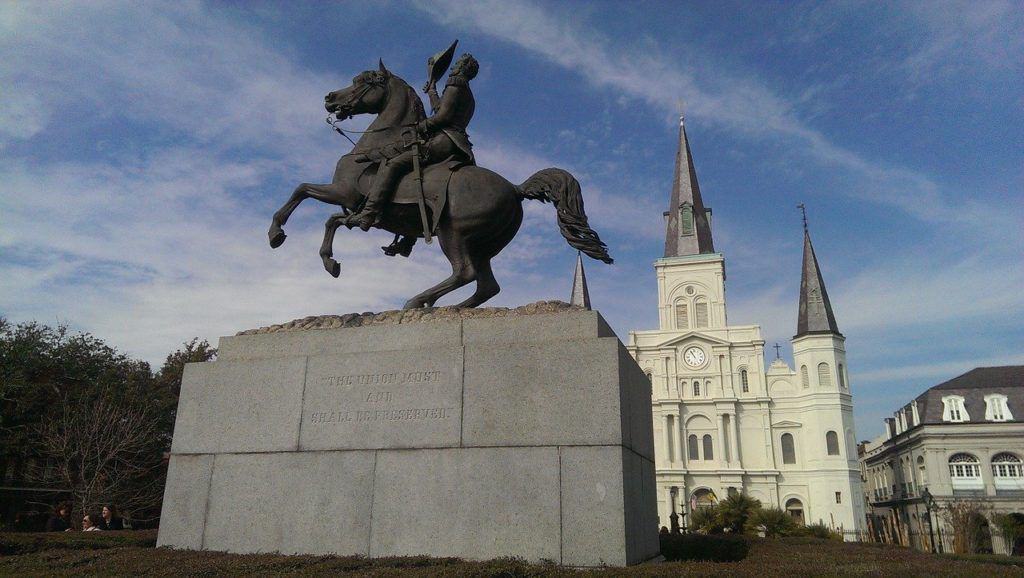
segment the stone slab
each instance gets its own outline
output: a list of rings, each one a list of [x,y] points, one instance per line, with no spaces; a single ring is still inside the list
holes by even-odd
[[[555,341],[537,344],[467,345],[465,357],[465,391],[463,405],[463,446],[573,445],[615,445],[623,443],[620,406],[618,340],[614,338],[596,338],[582,341]]]
[[[597,311],[575,310],[556,313],[487,318],[468,318],[463,320],[463,344],[468,345],[519,343],[535,343],[553,341],[570,341],[603,337],[615,337],[614,332]]]
[[[347,451],[343,452],[297,452],[262,454],[224,454],[216,456],[210,492],[208,513],[203,545],[206,549],[231,552],[264,552],[334,554],[366,554],[369,546],[370,528],[370,505],[372,501],[375,456],[373,451]]]
[[[468,448],[391,451],[381,451],[377,462],[377,481],[373,501],[373,531],[370,556],[405,556],[410,555],[455,556],[472,559],[488,559],[506,556],[519,556],[531,561],[560,560],[559,461],[557,447],[541,448]]]
[[[620,397],[622,410],[622,430],[629,433],[624,445],[648,460],[654,461],[653,418],[651,408],[652,386],[650,381],[626,349],[621,343],[618,349],[620,373],[619,377]]]
[[[461,429],[463,348],[457,347],[408,350],[400,352],[382,351],[310,357],[307,366],[300,441],[300,449],[306,450],[432,447],[454,447],[459,445]]]
[[[296,358],[194,363],[185,366],[172,446],[172,453],[271,452],[297,449],[298,443],[306,358]]]
[[[399,351],[428,348],[456,347],[461,345],[462,335],[461,320],[403,324],[377,325],[357,327],[221,337],[218,348],[218,361],[329,354],[339,354],[372,351]]]
[[[214,455],[172,455],[169,460],[167,477],[162,505],[161,520],[157,545],[186,549],[201,549],[203,545],[203,534],[206,522],[206,512],[214,459]]]
[[[624,498],[623,449],[618,446],[560,447],[562,510],[562,564],[577,566],[622,565],[627,564],[627,538],[624,517]]]

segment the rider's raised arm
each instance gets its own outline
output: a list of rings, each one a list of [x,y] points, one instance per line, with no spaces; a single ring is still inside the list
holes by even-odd
[[[437,86],[431,83],[427,91],[427,94],[429,98],[432,113],[436,113],[440,107],[441,99],[438,94],[436,87]]]
[[[452,121],[456,112],[458,102],[460,101],[462,91],[467,90],[457,85],[449,85],[445,89],[436,110],[435,114],[425,121],[425,125],[430,132],[446,126]]]

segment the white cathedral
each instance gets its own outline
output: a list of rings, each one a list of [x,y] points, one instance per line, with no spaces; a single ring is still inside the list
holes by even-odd
[[[839,331],[805,224],[797,334],[792,339],[795,370],[778,357],[765,370],[764,343],[759,325],[729,325],[727,319],[724,256],[714,250],[710,213],[703,204],[684,124],[681,118],[674,181],[666,224],[665,255],[654,263],[658,286],[659,329],[630,332],[628,349],[651,380],[659,525],[668,526],[673,513],[681,516],[737,491],[755,497],[764,505],[781,507],[804,524],[821,523],[843,532],[847,539],[857,539],[865,519],[843,335]]]

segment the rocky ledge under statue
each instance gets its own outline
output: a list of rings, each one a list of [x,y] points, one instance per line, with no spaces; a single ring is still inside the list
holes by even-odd
[[[476,106],[469,86],[478,66],[472,56],[464,55],[453,66],[443,94],[438,98],[434,86],[454,54],[454,44],[428,61],[429,77],[425,90],[430,96],[434,114],[428,118],[417,92],[380,62],[377,70],[368,70],[356,76],[348,87],[330,93],[324,98],[329,122],[344,135],[336,122],[362,114],[378,115],[351,150],[339,159],[331,184],[300,184],[285,204],[274,214],[268,235],[271,247],[278,247],[287,238],[282,228],[298,205],[307,197],[343,207],[327,219],[320,255],[325,269],[335,277],[340,276],[340,264],[332,257],[335,232],[342,225],[364,229],[375,227],[395,233],[396,240],[386,253],[408,255],[416,238],[436,236],[452,268],[451,276],[406,301],[405,309],[431,307],[443,296],[475,281],[476,292],[454,307],[475,307],[495,296],[501,290],[491,269],[491,260],[515,237],[523,220],[522,200],[531,199],[554,204],[560,232],[571,246],[609,265],[613,261],[597,233],[589,226],[578,181],[567,171],[556,168],[542,169],[518,186],[486,168],[476,166],[466,130]]]
[[[251,335],[271,333],[356,327],[376,325],[401,324],[459,319],[501,317],[555,313],[566,311],[584,311],[586,307],[571,304],[561,301],[541,301],[514,308],[495,307],[491,308],[470,308],[448,307],[426,308],[407,310],[393,310],[376,313],[370,312],[335,315],[310,316],[284,323],[239,332],[235,335]]]

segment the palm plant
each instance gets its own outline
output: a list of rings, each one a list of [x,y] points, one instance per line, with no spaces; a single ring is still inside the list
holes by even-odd
[[[791,515],[787,512],[777,507],[775,508],[762,508],[757,510],[749,519],[747,523],[747,530],[753,532],[761,532],[767,538],[775,538],[790,535],[797,531],[798,525]]]
[[[760,501],[745,494],[739,493],[733,493],[718,504],[718,513],[722,526],[729,532],[738,534],[743,532],[750,517],[762,507]]]

